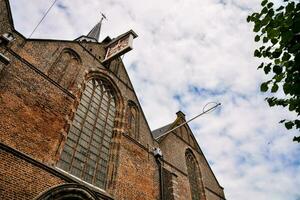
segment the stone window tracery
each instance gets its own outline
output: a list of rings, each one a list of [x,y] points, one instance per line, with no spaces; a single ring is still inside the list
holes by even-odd
[[[116,108],[115,98],[110,88],[106,82],[98,79],[98,80],[93,79],[88,82],[82,95],[80,103],[77,109],[71,126],[70,127],[65,145],[58,163],[58,167],[87,182],[95,185],[101,188],[105,188],[107,175],[107,171],[109,159],[110,145],[113,133]]]

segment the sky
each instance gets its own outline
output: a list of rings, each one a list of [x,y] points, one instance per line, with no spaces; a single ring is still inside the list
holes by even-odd
[[[32,38],[44,38],[72,40],[81,35],[87,34],[90,30],[100,19],[100,12],[105,13],[108,20],[104,22],[100,40],[108,36],[113,38],[131,29],[135,31],[139,36],[134,42],[134,50],[126,54],[123,59],[141,104],[147,120],[152,130],[172,122],[176,117],[175,113],[179,110],[183,111],[189,119],[202,112],[204,106],[209,102],[219,102],[223,105],[213,112],[202,116],[189,124],[195,135],[220,184],[224,187],[225,197],[230,200],[264,200],[268,199],[277,200],[300,200],[300,162],[299,158],[300,144],[291,141],[296,132],[288,131],[278,122],[282,119],[295,117],[295,113],[290,113],[281,108],[269,108],[264,98],[271,94],[259,93],[260,82],[267,80],[262,71],[255,70],[261,61],[253,57],[253,52],[256,46],[252,26],[245,21],[248,14],[259,9],[260,5],[260,0],[162,0],[143,1],[137,0],[59,0],[33,35]],[[11,0],[12,11],[16,29],[24,35],[28,37],[45,12],[54,1],[28,0]]]

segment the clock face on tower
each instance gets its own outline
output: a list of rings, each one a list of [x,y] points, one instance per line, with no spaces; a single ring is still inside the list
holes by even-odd
[[[133,39],[138,36],[131,30],[126,33],[118,37],[109,44],[108,44],[105,58],[103,62],[104,63],[115,58],[115,57],[120,56],[126,53],[131,50],[132,50],[132,47]]]

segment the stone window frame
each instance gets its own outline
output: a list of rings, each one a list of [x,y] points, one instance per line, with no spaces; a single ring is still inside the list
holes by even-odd
[[[78,64],[76,67],[76,69],[71,70],[76,72],[77,73],[73,76],[75,77],[69,82],[72,82],[68,85],[62,85],[62,86],[67,88],[72,87],[72,86],[76,80],[79,73],[80,67],[81,65],[82,67],[82,62],[81,58],[78,53],[74,50],[70,48],[66,47],[67,48],[63,48],[60,52],[59,55],[55,61],[49,68],[46,73],[48,77],[49,76],[51,78],[53,71],[57,70],[56,68],[64,53],[70,54],[71,58],[76,60]],[[53,76],[52,78],[54,81],[61,85],[61,82],[64,77],[66,72],[70,67],[69,62],[64,68],[62,71],[62,74],[57,78],[53,79]]]
[[[192,200],[206,200],[204,188],[200,167],[196,158],[193,152],[190,148],[187,148],[185,154],[185,158],[187,170],[188,179],[189,181],[190,189]],[[192,164],[193,166],[190,165]]]
[[[117,59],[112,60],[110,64],[109,63],[109,68],[116,76],[119,72],[119,70],[122,63],[122,59],[119,57],[115,58]]]
[[[96,193],[85,186],[80,184],[74,183],[66,183],[64,184],[58,185],[46,190],[33,199],[34,200],[51,200],[56,199],[65,200],[69,199],[84,200],[88,199],[89,200],[102,200],[109,199],[111,198],[101,197],[97,197]]]
[[[126,115],[127,127],[128,135],[133,138],[137,140],[139,140],[139,119],[140,121],[139,115],[140,113],[138,107],[134,101],[130,100],[127,103],[127,117]],[[135,114],[135,116],[134,123],[132,123],[132,119],[133,115],[132,114],[132,110],[134,110]],[[134,128],[134,132],[131,131],[133,131],[132,127],[133,125],[135,126]]]

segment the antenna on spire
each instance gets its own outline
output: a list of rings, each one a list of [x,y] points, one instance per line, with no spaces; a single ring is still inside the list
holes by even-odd
[[[101,19],[99,23],[100,23],[99,32],[99,37],[97,38],[100,38],[101,29],[102,25],[102,23],[104,19],[107,20],[107,18],[104,13],[100,12],[101,14]]]
[[[103,19],[107,20],[107,17],[103,14],[105,13],[100,12],[102,17],[101,20],[102,22]]]

